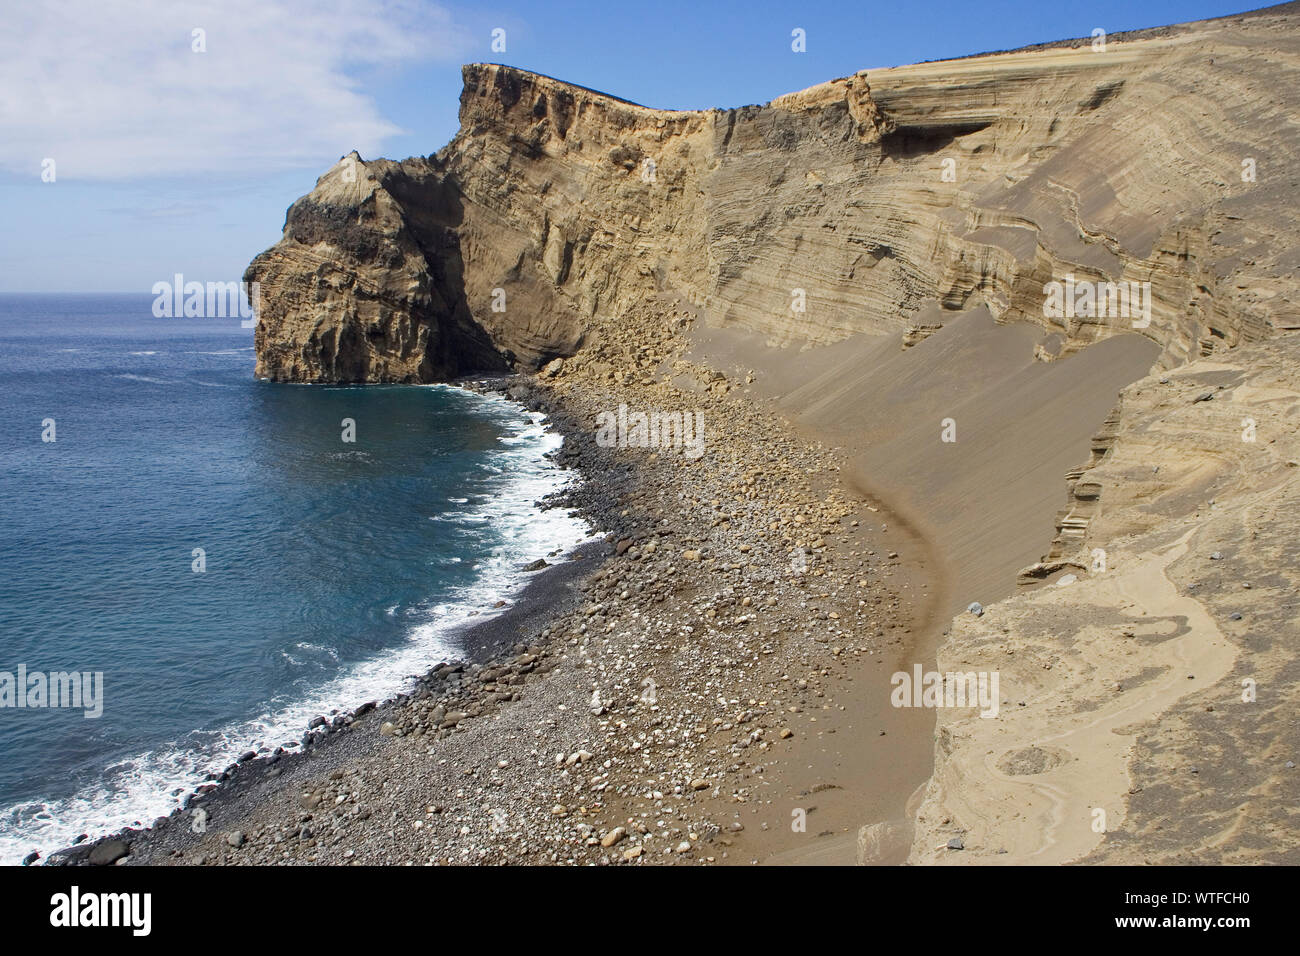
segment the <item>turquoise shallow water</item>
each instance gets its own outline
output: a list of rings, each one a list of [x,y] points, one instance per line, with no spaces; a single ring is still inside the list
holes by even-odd
[[[0,672],[103,672],[103,716],[89,720],[80,709],[0,707],[0,862],[168,813],[182,793],[245,752],[295,741],[313,715],[392,694],[434,662],[461,653],[458,634],[520,588],[522,564],[582,541],[586,526],[561,509],[542,511],[534,504],[570,479],[544,456],[561,442],[537,415],[503,399],[446,387],[338,388],[274,385],[253,380],[252,332],[230,319],[154,319],[147,296],[4,296],[0,298]],[[344,418],[355,421],[356,442],[342,441]],[[46,419],[54,419],[54,442],[41,441]],[[204,571],[194,571],[195,548],[203,550]]]

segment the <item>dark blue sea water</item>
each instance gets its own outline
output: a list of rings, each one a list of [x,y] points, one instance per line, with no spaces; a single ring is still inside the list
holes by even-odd
[[[534,503],[569,479],[543,455],[561,442],[537,415],[505,400],[447,387],[322,387],[274,385],[253,380],[252,332],[234,319],[154,319],[149,296],[0,296],[0,672],[102,671],[104,711],[96,720],[75,709],[0,707],[0,862],[169,813],[183,791],[251,749],[271,748],[298,738],[310,717],[399,691],[409,678],[459,651],[458,634],[517,592],[523,564],[583,540],[584,524],[561,510],[542,512]],[[355,420],[355,443],[342,441],[344,418]],[[195,571],[195,549],[203,549],[205,570]]]

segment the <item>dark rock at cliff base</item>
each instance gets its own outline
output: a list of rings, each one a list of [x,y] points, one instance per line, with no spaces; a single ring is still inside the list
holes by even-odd
[[[88,861],[91,865],[100,866],[113,864],[129,854],[129,846],[124,840],[107,840],[96,845],[89,853]]]

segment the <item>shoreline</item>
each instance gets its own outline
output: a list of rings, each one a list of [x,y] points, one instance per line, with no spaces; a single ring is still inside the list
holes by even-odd
[[[202,806],[211,809],[239,798],[243,789],[267,778],[269,770],[307,756],[312,750],[331,746],[339,740],[339,731],[352,728],[392,708],[400,708],[409,698],[426,692],[436,673],[445,667],[483,666],[507,653],[512,638],[528,626],[555,616],[569,598],[568,587],[572,580],[604,560],[612,550],[597,533],[537,571],[520,570],[528,575],[508,607],[488,618],[464,625],[455,638],[466,649],[463,655],[429,665],[424,674],[407,680],[406,687],[381,700],[345,701],[312,720],[299,737],[297,749],[288,750],[278,745],[273,752],[244,757],[190,788],[174,811],[145,827],[123,827],[109,833],[55,849],[42,848],[20,864],[75,865],[86,862],[96,846],[120,841],[133,844],[169,825],[174,817]],[[512,376],[501,376],[446,383],[478,394],[505,397]],[[541,512],[565,506],[565,500],[580,494],[586,479],[580,472],[571,486],[538,501]],[[573,510],[590,523],[593,517],[577,506]],[[547,428],[563,432],[548,415]],[[517,403],[527,411],[544,410]]]
[[[556,458],[580,477],[551,504],[576,509],[602,537],[537,575],[507,611],[466,631],[466,644],[483,648],[479,658],[436,668],[409,694],[338,717],[302,753],[250,760],[150,829],[125,831],[50,854],[47,864],[85,864],[99,846],[97,861],[133,864],[252,862],[408,862],[433,829],[444,831],[427,863],[489,860],[502,815],[535,812],[541,825],[512,835],[530,862],[633,862],[662,852],[660,862],[788,862],[828,856],[832,862],[856,863],[858,832],[867,823],[903,817],[907,798],[929,777],[934,714],[890,708],[882,682],[923,638],[905,587],[930,585],[914,539],[888,512],[853,494],[829,449],[791,429],[778,462],[805,477],[798,495],[744,496],[743,534],[735,535],[727,517],[715,522],[727,557],[701,540],[687,515],[653,507],[681,494],[678,477],[688,474],[701,493],[715,494],[745,469],[744,442],[728,438],[725,464],[596,447],[585,421],[591,408],[648,398],[633,387],[613,395],[584,381],[564,384],[517,376],[463,380],[453,385],[497,391],[546,416],[566,439]],[[606,605],[637,601],[609,579],[629,572],[656,589],[627,622],[669,605],[654,633],[708,631],[700,646],[649,649],[636,639],[618,649],[617,662],[653,671],[660,655],[673,657],[668,673],[682,681],[666,692],[660,673],[660,703],[646,706],[639,681],[587,681],[609,671],[594,660],[612,641]],[[598,794],[576,808],[541,794],[539,781],[516,787],[494,779],[491,789],[511,795],[480,828],[442,819],[458,782],[487,773],[504,776],[525,760],[546,777],[584,778],[576,790]],[[631,758],[650,749],[640,741],[614,748],[621,756],[588,768],[611,738],[641,720],[648,743],[665,724],[665,695],[683,693],[672,726],[697,740],[665,747],[662,792],[632,782],[639,776]],[[420,788],[427,813],[412,823],[419,840],[380,833],[360,791],[341,788],[354,777],[380,792]],[[687,817],[655,834],[635,809],[647,802],[665,814],[671,804]],[[732,579],[742,569],[756,593],[703,596],[696,593]],[[747,399],[727,399],[768,435],[774,415]],[[780,540],[807,554],[808,576],[784,571]],[[703,685],[727,687],[711,707],[731,716],[699,721]],[[766,535],[777,545],[776,562],[739,564]],[[730,649],[751,640],[763,643],[752,662],[738,665]],[[409,761],[432,757],[435,773],[409,777]],[[490,726],[504,721],[521,734],[507,747]],[[711,736],[728,736],[731,766],[720,763]],[[785,824],[792,811],[817,815],[804,832]],[[334,790],[329,841],[315,829]],[[727,803],[758,814],[768,819],[724,819]],[[754,631],[759,614],[783,622],[765,634]],[[767,658],[780,658],[779,671],[751,679]],[[714,782],[716,775],[737,778],[728,795]],[[196,810],[205,810],[206,833],[194,833]],[[616,786],[614,762],[632,764]],[[532,844],[563,843],[568,856]],[[700,803],[711,803],[709,819],[694,817]],[[361,846],[341,848],[359,828]],[[756,777],[763,790],[761,801],[749,785]],[[510,750],[491,767],[490,754]],[[771,764],[788,767],[772,779]],[[856,616],[863,628],[843,629]],[[744,758],[752,746],[763,760]]]

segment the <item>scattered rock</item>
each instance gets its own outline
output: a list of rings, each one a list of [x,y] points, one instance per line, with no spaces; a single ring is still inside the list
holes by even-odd
[[[130,854],[129,846],[125,841],[118,839],[102,841],[91,849],[88,859],[91,865],[100,866],[113,864]]]

